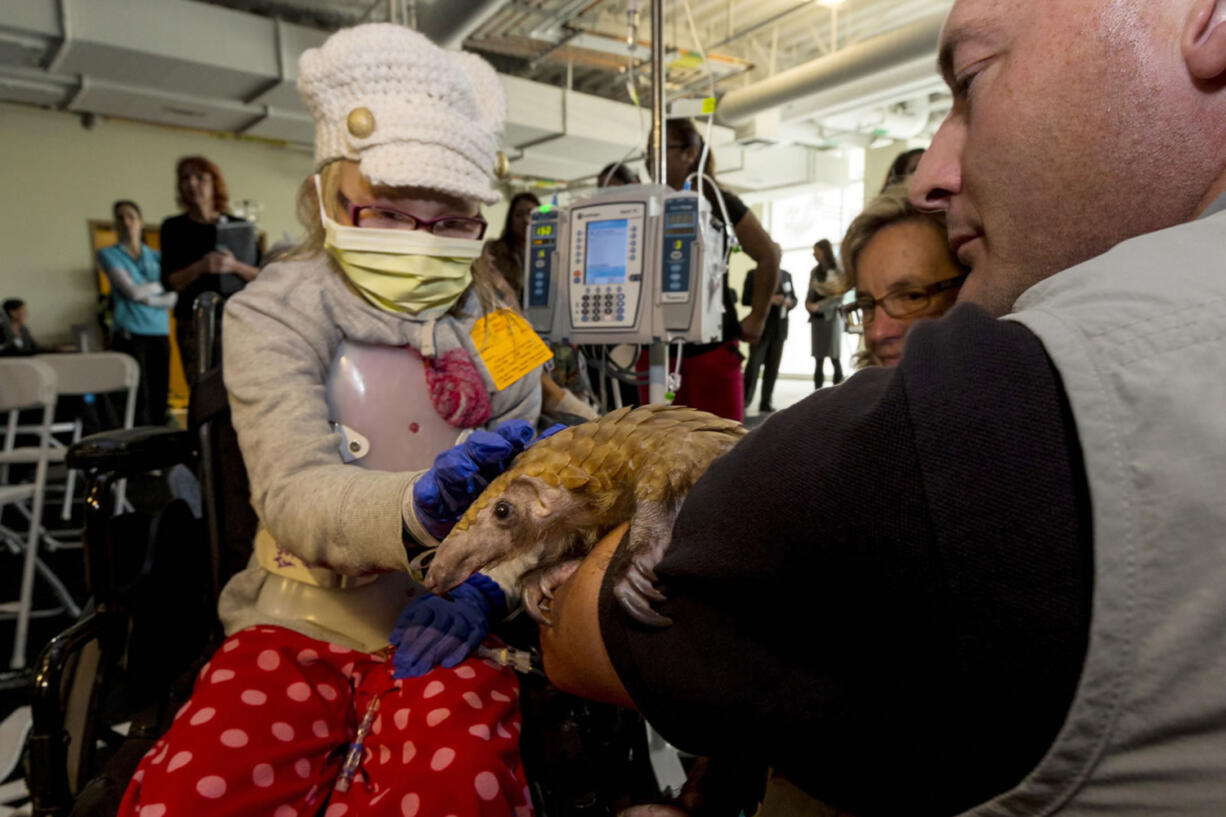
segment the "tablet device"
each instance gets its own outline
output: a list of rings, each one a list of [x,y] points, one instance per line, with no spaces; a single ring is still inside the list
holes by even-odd
[[[216,242],[217,248],[229,251],[237,260],[255,267],[258,261],[257,241],[255,224],[248,221],[221,221],[216,226],[217,237]],[[228,274],[219,276],[219,287],[222,294],[231,294],[242,289],[244,285],[243,279],[238,274]]]

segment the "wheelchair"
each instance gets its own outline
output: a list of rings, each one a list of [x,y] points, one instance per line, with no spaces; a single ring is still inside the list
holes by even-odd
[[[115,814],[133,772],[190,696],[197,671],[224,639],[216,614],[217,599],[227,579],[247,565],[258,520],[250,506],[246,472],[231,424],[220,364],[221,296],[206,292],[194,304],[198,346],[198,380],[191,396],[188,432],[161,427],[97,434],[78,443],[69,453],[69,465],[86,473],[86,521],[84,549],[90,602],[84,617],[46,646],[35,669],[27,773],[33,817],[108,817]],[[660,801],[642,719],[634,713],[560,693],[539,676],[521,676],[521,704],[525,713],[521,750],[538,816],[612,815],[629,804]],[[110,517],[116,483],[125,477],[186,463],[194,465],[200,477],[203,521],[179,498],[151,518]],[[522,615],[497,632],[510,643],[527,648],[535,647],[535,625]],[[126,679],[127,697],[117,701],[118,679]],[[126,737],[113,726],[131,717]]]
[[[191,396],[188,431],[153,426],[93,435],[71,447],[67,465],[86,474],[84,549],[86,584],[91,598],[81,619],[46,645],[35,667],[31,695],[32,727],[27,750],[27,777],[33,815],[55,817],[71,814],[114,814],[135,767],[190,694],[195,672],[223,637],[215,613],[217,598],[226,580],[246,564],[257,522],[247,500],[246,473],[232,428],[219,362],[221,297],[207,292],[194,305],[198,342],[198,384]],[[125,477],[190,464],[199,475],[204,524],[183,499],[176,499],[156,514],[111,515],[116,487]],[[126,736],[114,731],[115,724],[130,720]],[[123,678],[126,695],[117,694]]]

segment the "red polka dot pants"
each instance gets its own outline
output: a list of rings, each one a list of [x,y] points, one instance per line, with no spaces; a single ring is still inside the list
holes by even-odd
[[[169,731],[142,760],[126,792],[119,813],[122,817],[205,816],[210,815],[285,817],[392,815],[399,817],[435,817],[479,815],[529,817],[533,814],[518,748],[520,725],[517,681],[512,671],[472,657],[453,669],[437,669],[421,678],[393,680],[391,662],[273,626],[246,629],[228,638],[200,672],[190,701],[178,712]],[[333,789],[355,731],[374,696],[380,704],[364,745],[363,760],[347,793]]]

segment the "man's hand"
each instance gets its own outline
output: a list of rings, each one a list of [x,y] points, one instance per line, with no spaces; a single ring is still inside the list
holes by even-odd
[[[742,320],[740,324],[741,328],[741,339],[749,343],[757,342],[761,337],[763,333],[766,321],[766,315],[756,315],[752,313]]]
[[[787,299],[785,295],[781,294],[777,294],[772,297],[770,303],[775,306],[784,305]]]

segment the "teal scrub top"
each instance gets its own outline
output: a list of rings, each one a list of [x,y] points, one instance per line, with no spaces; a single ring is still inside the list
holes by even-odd
[[[114,311],[114,327],[136,335],[166,336],[169,332],[169,310],[164,307],[154,307],[131,300],[112,287]],[[140,257],[137,261],[127,253],[120,243],[98,250],[98,261],[104,269],[123,269],[130,277],[134,285],[161,281],[160,253],[142,244]]]

